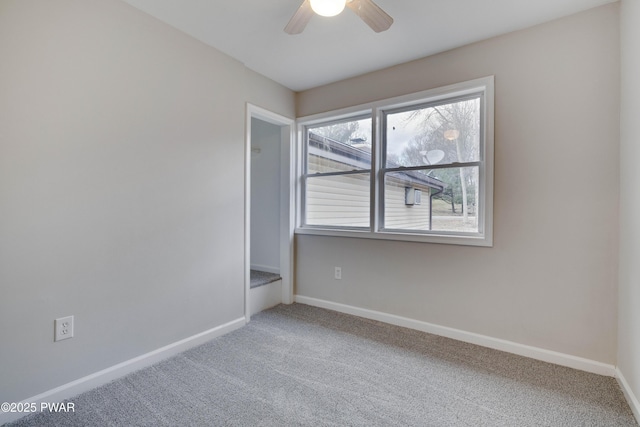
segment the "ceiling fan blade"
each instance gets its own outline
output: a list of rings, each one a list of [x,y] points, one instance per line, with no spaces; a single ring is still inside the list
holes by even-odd
[[[299,34],[303,31],[310,20],[314,13],[311,7],[310,0],[304,0],[301,5],[292,17],[284,29],[285,32],[291,35]]]
[[[348,7],[352,10],[368,25],[376,32],[381,32],[390,28],[394,21],[392,17],[390,16],[371,0],[349,0],[346,5]]]

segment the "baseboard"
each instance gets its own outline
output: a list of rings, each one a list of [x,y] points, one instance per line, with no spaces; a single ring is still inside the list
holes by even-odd
[[[282,280],[280,279],[262,286],[257,287],[250,289],[250,294],[249,298],[250,306],[250,315],[252,316],[262,311],[282,303]]]
[[[152,365],[162,360],[204,343],[212,339],[226,334],[240,328],[246,324],[246,319],[243,317],[192,336],[105,369],[68,383],[32,397],[24,400],[19,403],[35,403],[39,408],[41,402],[61,402],[66,399],[70,399],[86,391],[90,390],[133,372]],[[0,413],[0,426],[29,414],[24,413]]]
[[[636,396],[620,370],[619,368],[616,368],[616,378],[630,407],[638,423],[640,424],[640,402]]]
[[[612,377],[616,376],[615,366],[575,356],[526,345],[461,330],[429,323],[395,315],[304,296],[296,295],[294,300],[299,303],[319,307],[378,321],[425,332],[502,351],[584,371]]]
[[[253,270],[263,271],[264,272],[276,274],[280,274],[280,269],[277,267],[264,266],[264,265],[251,264],[250,268]]]

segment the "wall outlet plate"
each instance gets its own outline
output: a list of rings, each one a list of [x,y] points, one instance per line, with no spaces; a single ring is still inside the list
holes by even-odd
[[[74,335],[74,316],[66,316],[68,317],[59,318],[54,320],[55,328],[54,341],[60,341],[66,339],[72,338]]]

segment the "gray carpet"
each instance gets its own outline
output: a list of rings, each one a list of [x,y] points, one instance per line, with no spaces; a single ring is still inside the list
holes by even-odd
[[[415,331],[295,303],[257,314],[247,326],[153,366],[71,399],[77,409],[74,414],[34,414],[17,422],[15,426],[435,426],[636,426],[633,416],[615,380]]]
[[[276,281],[281,279],[281,275],[272,273],[251,269],[250,272],[250,288],[254,288],[268,284]]]

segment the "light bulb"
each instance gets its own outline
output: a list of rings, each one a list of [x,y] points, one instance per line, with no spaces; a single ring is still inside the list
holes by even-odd
[[[346,4],[346,0],[310,0],[312,10],[319,15],[328,17],[337,15],[341,13],[344,9]]]

